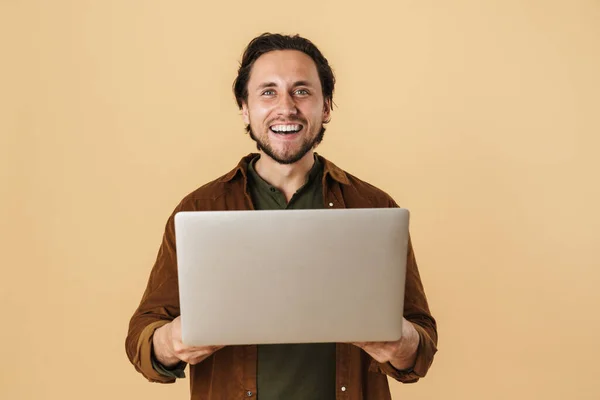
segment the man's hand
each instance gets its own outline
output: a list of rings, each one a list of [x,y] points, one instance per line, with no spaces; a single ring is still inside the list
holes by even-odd
[[[388,342],[359,342],[351,343],[361,348],[379,363],[383,363],[390,362],[396,369],[401,370],[409,369],[414,366],[416,358],[418,346],[420,341],[419,334],[411,323],[405,319],[403,319],[402,337],[398,341]]]
[[[184,345],[182,341],[181,326],[181,319],[178,317],[169,323],[162,326],[155,331],[153,337],[153,344],[154,354],[157,360],[164,366],[168,368],[177,365],[181,360],[192,365],[199,363],[224,346],[212,346],[190,347]]]

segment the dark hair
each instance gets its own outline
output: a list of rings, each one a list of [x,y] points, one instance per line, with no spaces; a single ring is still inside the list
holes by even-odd
[[[262,55],[271,51],[278,50],[295,50],[303,52],[312,58],[316,65],[322,88],[323,96],[325,100],[330,100],[331,107],[333,107],[333,94],[335,82],[334,74],[327,60],[316,46],[309,40],[297,35],[292,36],[279,34],[264,33],[250,41],[243,54],[238,73],[233,85],[234,94],[239,108],[242,109],[242,102],[247,102],[248,96],[248,91],[247,87],[251,70],[255,61]]]

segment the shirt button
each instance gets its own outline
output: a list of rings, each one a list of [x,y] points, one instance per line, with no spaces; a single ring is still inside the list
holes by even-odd
[[[346,387],[344,386],[342,386],[341,389],[341,391],[345,392],[346,391]]]
[[[247,391],[246,393],[247,397],[252,397],[253,393],[252,391]]]
[[[275,192],[276,190],[276,188],[272,187],[270,189],[271,192]]]
[[[329,207],[333,207],[333,203],[331,201],[329,204]]]

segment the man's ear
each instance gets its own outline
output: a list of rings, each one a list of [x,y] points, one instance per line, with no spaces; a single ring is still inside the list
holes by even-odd
[[[331,99],[325,99],[324,103],[323,114],[323,119],[324,123],[326,123],[330,122],[331,116]]]
[[[242,104],[242,112],[243,120],[246,125],[250,125],[249,112],[246,101],[245,103],[244,101]]]

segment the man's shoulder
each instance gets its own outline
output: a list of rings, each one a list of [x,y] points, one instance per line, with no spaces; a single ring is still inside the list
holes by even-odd
[[[219,208],[218,205],[225,202],[224,196],[232,195],[235,197],[243,197],[243,189],[238,191],[236,188],[235,182],[229,181],[223,181],[227,174],[220,177],[202,185],[185,196],[180,202],[179,208],[182,210],[188,210],[192,211],[196,210],[211,209],[214,207]]]
[[[356,200],[360,203],[366,201],[368,206],[377,207],[391,207],[396,206],[396,203],[390,194],[384,190],[354,175],[339,167],[327,159],[323,158],[326,172],[330,174],[335,180],[339,182],[346,201],[347,200]]]
[[[395,202],[391,195],[384,190],[374,185],[351,174],[346,173],[351,186],[355,189],[357,194],[364,198],[368,199],[374,206],[385,207],[395,206]]]
[[[215,179],[203,184],[199,187],[187,194],[179,203],[178,210],[223,209],[227,207],[231,207],[236,208],[244,202],[244,181],[243,177],[247,172],[247,164],[253,155],[252,154],[242,158],[236,167]]]
[[[229,175],[225,174],[221,176],[208,182],[203,184],[185,196],[183,200],[191,201],[192,200],[215,200],[223,195],[228,192],[232,190],[232,181],[224,179]]]

